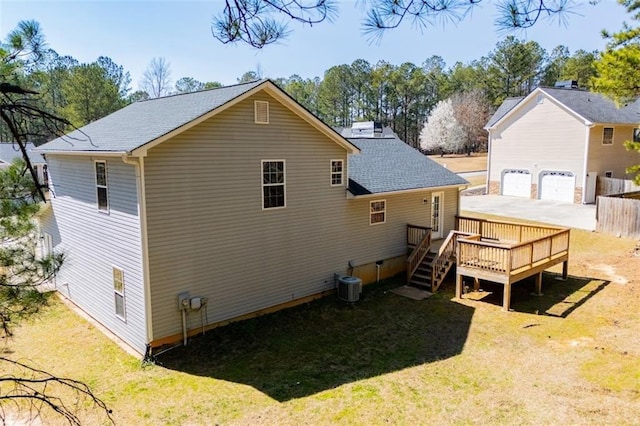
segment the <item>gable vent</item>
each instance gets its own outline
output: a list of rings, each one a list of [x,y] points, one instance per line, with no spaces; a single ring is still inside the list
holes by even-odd
[[[256,124],[269,124],[269,102],[265,101],[254,101],[254,115]]]

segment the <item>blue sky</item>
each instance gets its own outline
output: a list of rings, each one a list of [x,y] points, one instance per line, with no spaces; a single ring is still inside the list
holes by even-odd
[[[173,81],[188,75],[202,81],[218,81],[224,84],[233,84],[246,71],[259,69],[265,77],[286,77],[296,74],[306,77],[322,76],[325,69],[362,58],[374,63],[382,59],[394,64],[412,62],[418,65],[434,54],[441,56],[449,66],[458,61],[466,63],[487,54],[505,35],[494,28],[495,3],[486,0],[460,24],[449,24],[421,31],[407,22],[401,28],[388,31],[379,43],[371,43],[362,33],[361,21],[364,15],[359,4],[348,0],[340,1],[340,17],[333,23],[325,23],[311,27],[292,24],[292,34],[280,44],[257,50],[244,45],[223,45],[211,36],[211,17],[222,9],[223,1],[112,1],[106,0],[60,1],[0,0],[0,36],[4,38],[20,20],[34,19],[40,23],[50,46],[60,54],[72,56],[82,62],[92,62],[99,56],[108,56],[132,74],[132,86],[136,88],[144,69],[153,57],[163,57],[170,61]],[[602,0],[595,7],[578,0],[579,7],[568,19],[568,26],[561,26],[558,22],[540,23],[526,32],[516,33],[519,38],[536,41],[549,52],[557,45],[564,44],[573,52],[578,49],[601,50],[605,44],[600,35],[601,29],[618,30],[627,16],[624,9],[613,0]]]

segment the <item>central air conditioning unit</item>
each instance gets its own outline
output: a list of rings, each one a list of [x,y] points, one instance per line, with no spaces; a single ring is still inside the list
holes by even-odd
[[[350,276],[343,276],[338,278],[338,285],[337,294],[339,299],[346,302],[357,302],[360,296],[362,288],[362,280],[356,277]]]

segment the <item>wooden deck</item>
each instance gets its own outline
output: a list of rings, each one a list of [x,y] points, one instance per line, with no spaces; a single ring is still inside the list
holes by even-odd
[[[457,222],[458,235],[456,249],[456,298],[462,298],[462,276],[473,277],[476,290],[480,279],[504,284],[503,310],[509,310],[512,284],[525,278],[536,275],[536,292],[541,294],[542,272],[556,264],[563,263],[563,279],[567,278],[570,230],[566,228],[539,226],[500,222],[474,218],[458,217]]]

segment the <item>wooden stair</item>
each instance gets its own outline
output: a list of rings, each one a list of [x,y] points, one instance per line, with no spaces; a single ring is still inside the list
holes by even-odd
[[[452,231],[443,243],[440,249],[437,253],[430,250],[426,252],[413,271],[409,272],[407,281],[408,285],[429,289],[432,292],[436,292],[444,280],[448,272],[455,263],[455,248],[457,237],[457,233]]]

